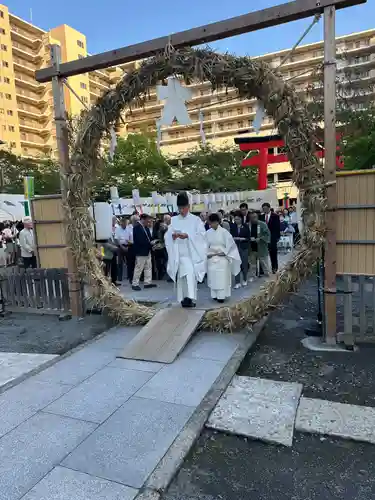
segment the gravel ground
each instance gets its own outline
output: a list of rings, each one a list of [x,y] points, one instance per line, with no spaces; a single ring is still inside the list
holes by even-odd
[[[375,394],[374,390],[375,376],[375,347],[370,345],[362,346],[355,352],[315,352],[307,350],[302,346],[301,341],[305,336],[305,328],[312,324],[316,317],[316,282],[312,280],[303,286],[299,292],[291,297],[276,311],[271,316],[257,343],[249,353],[240,367],[239,374],[249,376],[303,383],[303,395],[307,397],[326,399],[339,402],[371,406],[375,406]],[[338,318],[338,324],[343,319],[339,309]]]
[[[295,433],[293,446],[289,448],[269,444],[205,429],[162,499],[167,500],[375,500],[375,445],[306,434]],[[375,378],[375,348],[366,346],[355,352],[314,352],[306,350],[301,343],[305,328],[311,327],[316,319],[317,307],[317,293],[316,282],[313,278],[303,286],[298,293],[290,297],[269,319],[257,343],[244,360],[238,373],[243,375],[298,382],[304,385],[303,395],[341,402],[375,406],[374,384]],[[342,301],[338,300],[338,326],[342,326]],[[359,302],[357,297],[352,297],[356,314]]]
[[[90,339],[103,332],[112,326],[111,322],[106,316],[96,315],[90,315],[80,320],[73,319],[62,321],[56,316],[48,315],[26,314],[11,313],[10,315],[0,319],[0,352],[20,352],[27,353],[62,354],[82,343]]]
[[[179,473],[162,500],[370,500],[375,498],[375,446],[369,444],[359,443],[304,434],[296,434],[293,448],[270,445],[237,437],[205,431],[188,457]]]

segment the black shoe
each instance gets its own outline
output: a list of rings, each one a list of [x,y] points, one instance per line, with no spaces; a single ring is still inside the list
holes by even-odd
[[[132,286],[132,290],[135,291],[141,291],[142,290],[140,286]]]
[[[157,286],[157,285],[152,283],[150,284],[145,284],[144,287],[145,289],[156,288]]]
[[[197,305],[191,300],[193,299],[188,298],[184,298],[181,302],[181,306],[185,308],[193,308]]]
[[[173,282],[174,281],[170,278],[168,278],[167,281],[169,283]]]
[[[223,299],[216,299],[218,303],[224,303],[225,300]]]

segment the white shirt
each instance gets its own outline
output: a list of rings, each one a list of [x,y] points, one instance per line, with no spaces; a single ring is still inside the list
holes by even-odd
[[[120,244],[124,245],[126,244],[126,240],[127,228],[122,228],[121,226],[117,226],[115,229],[115,238],[118,242]]]
[[[130,224],[126,227],[125,234],[125,244],[129,244],[129,243],[133,244],[134,243],[133,236],[133,226],[134,225]]]
[[[27,229],[25,228],[20,232],[19,237],[19,242],[21,250],[21,257],[28,258],[33,256],[33,252],[35,251],[34,234],[32,229]]]
[[[296,212],[292,212],[289,214],[290,220],[290,222],[293,224],[297,224],[298,220],[297,214]]]

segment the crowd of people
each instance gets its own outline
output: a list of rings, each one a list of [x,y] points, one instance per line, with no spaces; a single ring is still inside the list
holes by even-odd
[[[32,221],[30,217],[26,217],[21,221],[4,221],[0,222],[0,266],[3,267],[18,266],[26,268],[37,268],[36,252]]]
[[[208,278],[217,262],[216,256],[210,255],[210,240],[216,240],[219,234],[228,249],[231,244],[235,244],[236,257],[232,261],[238,260],[239,269],[231,280],[235,289],[245,286],[259,276],[278,272],[278,253],[291,251],[298,241],[299,233],[296,208],[293,206],[288,209],[274,210],[269,203],[264,203],[259,211],[249,210],[247,203],[241,203],[237,210],[226,213],[223,209],[215,213],[203,212],[199,214],[199,220],[206,233],[207,255],[207,262],[204,279]],[[98,241],[98,258],[102,260],[104,272],[117,285],[126,280],[130,281],[133,291],[140,291],[142,281],[144,288],[156,287],[155,280],[172,280],[167,268],[172,266],[166,235],[176,214],[155,215],[133,213],[131,217],[113,217],[112,237],[107,241]],[[227,233],[222,233],[222,228]]]

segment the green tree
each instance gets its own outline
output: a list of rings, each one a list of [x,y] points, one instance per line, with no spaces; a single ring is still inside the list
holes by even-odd
[[[237,146],[225,146],[218,149],[209,144],[205,146],[202,145],[189,151],[181,157],[178,167],[174,169],[172,178],[168,187],[170,191],[184,189],[191,190],[195,189],[204,192],[210,191],[219,192],[256,189],[256,169],[247,167],[245,168],[241,167],[241,162],[244,157],[244,153],[240,151]]]
[[[23,194],[24,190],[23,179],[26,176],[32,176],[34,179],[35,194],[39,195],[48,194],[52,194],[60,192],[60,184],[59,167],[57,163],[50,159],[33,159],[20,157],[7,150],[2,150],[0,153],[0,191],[4,193]]]
[[[352,110],[348,111],[343,127],[342,154],[344,158],[344,168],[350,170],[375,168],[375,107],[370,105],[368,108],[354,111]]]
[[[108,194],[110,186],[117,186],[119,191],[119,195],[123,197],[131,195],[132,189],[139,189],[141,196],[149,195],[151,191],[163,191],[171,176],[171,168],[163,155],[158,150],[155,140],[152,136],[145,134],[130,134],[125,138],[118,138],[117,145],[113,160],[106,160],[104,169],[102,174],[94,186],[94,192],[98,198],[108,198]]]

